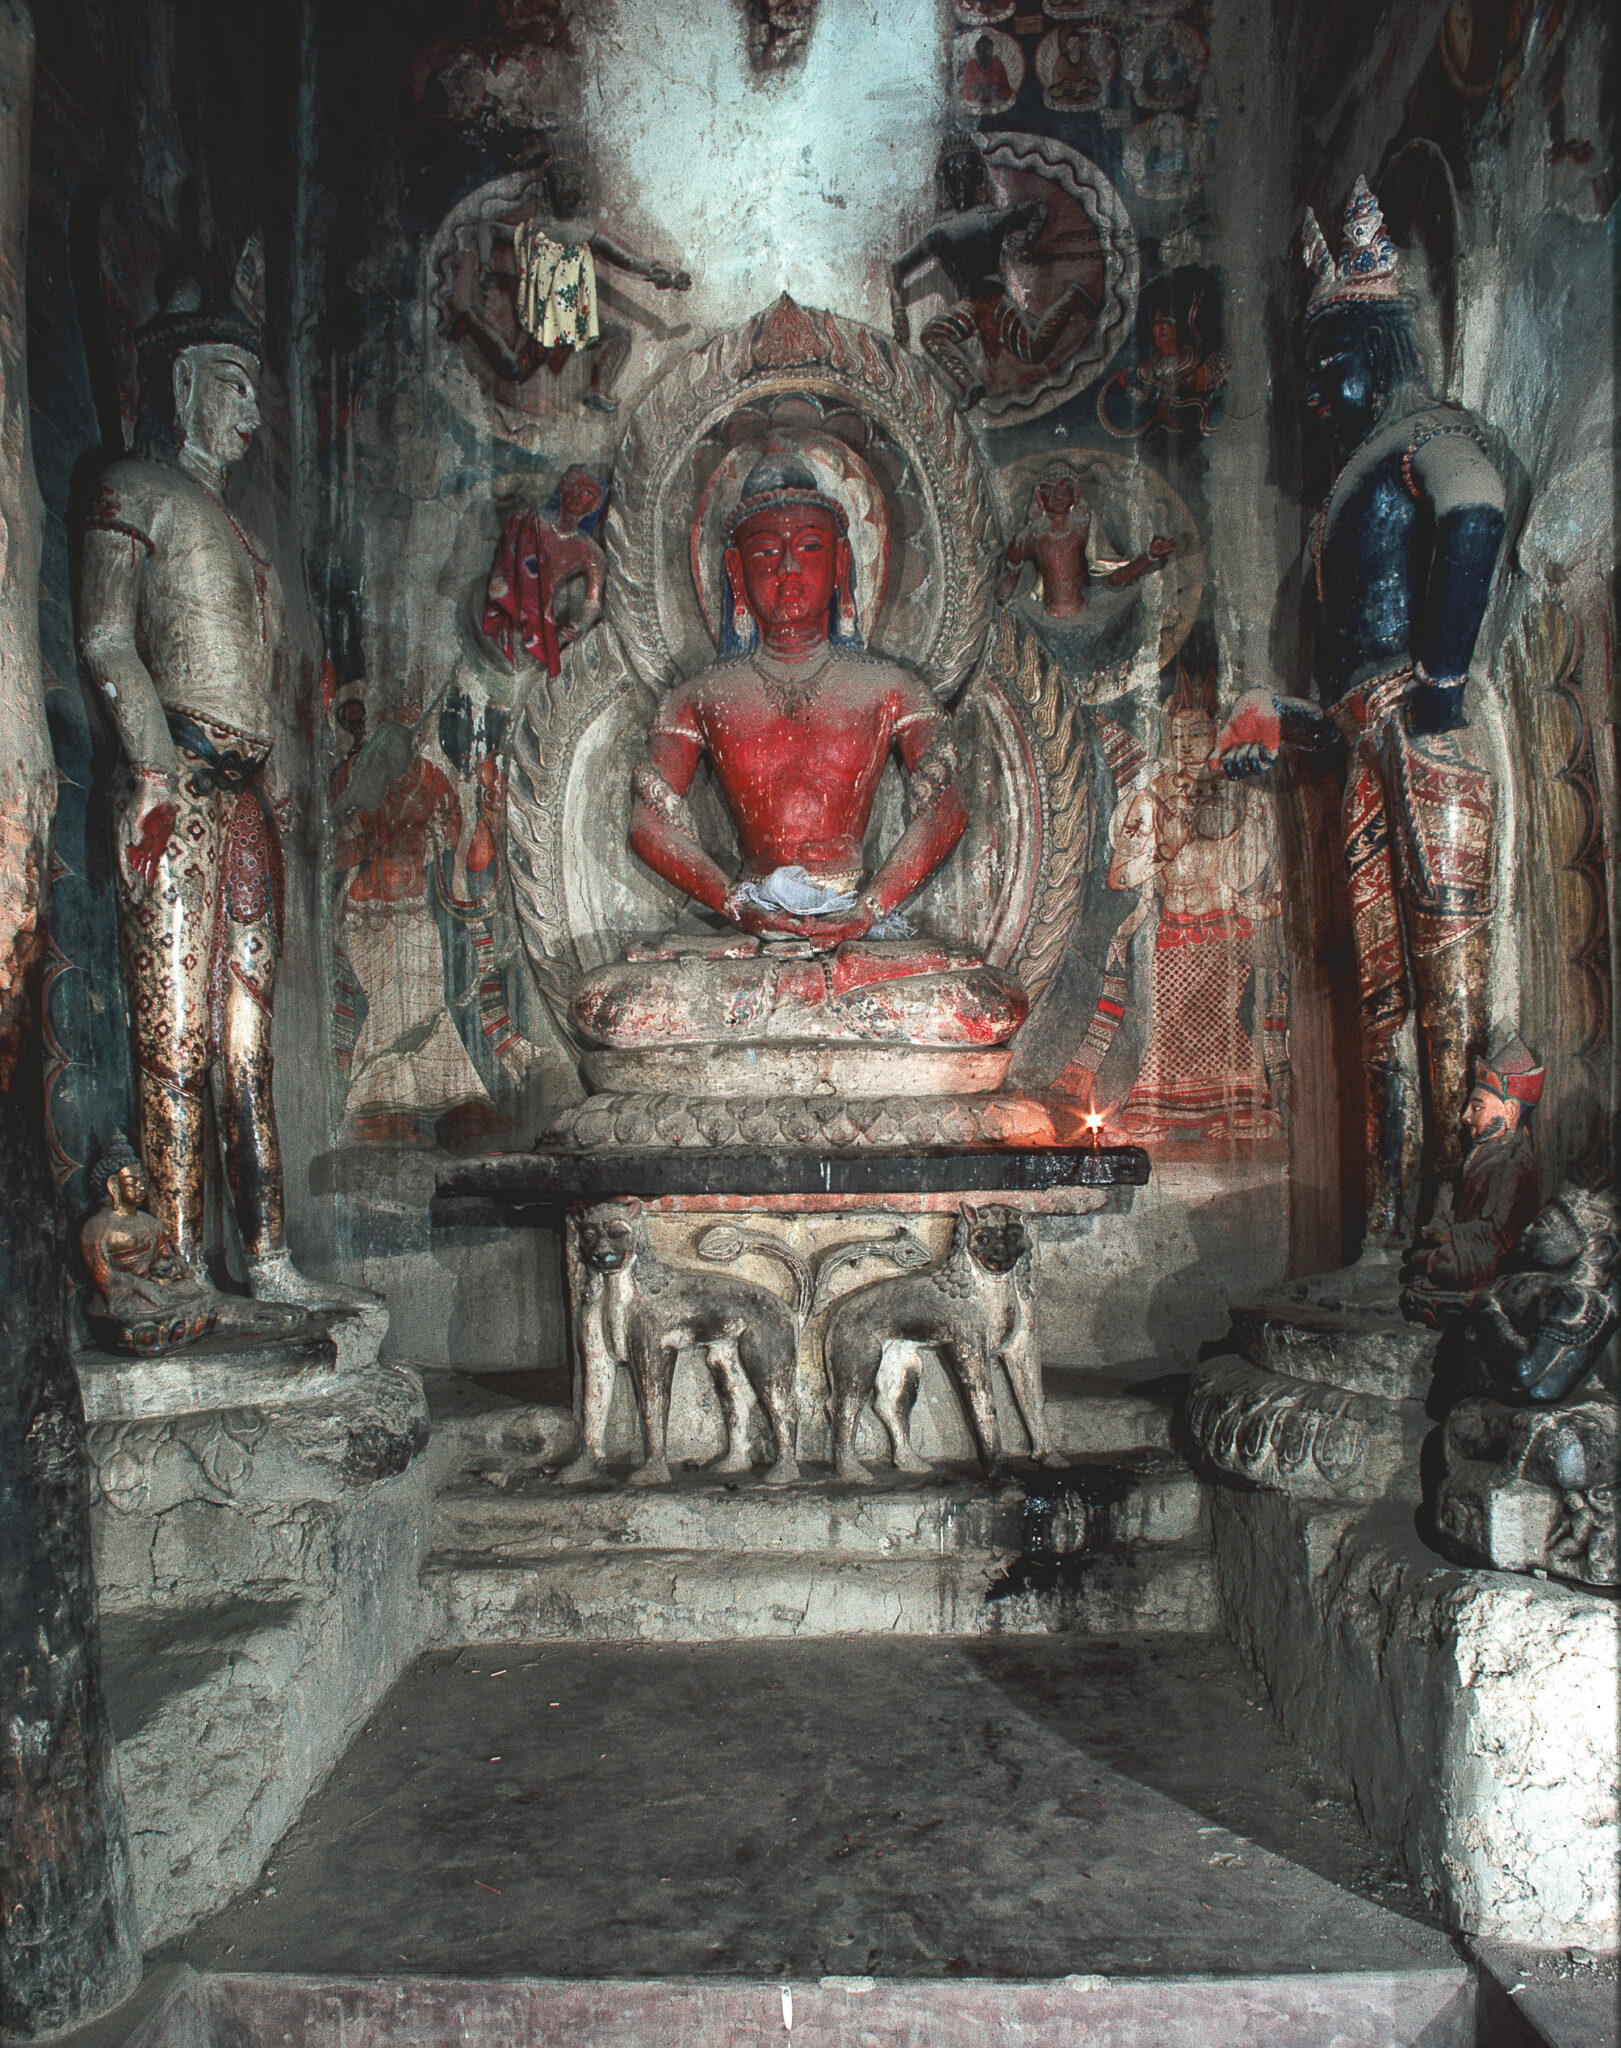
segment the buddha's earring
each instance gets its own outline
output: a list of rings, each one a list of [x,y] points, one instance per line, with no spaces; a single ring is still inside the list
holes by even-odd
[[[844,644],[860,644],[860,627],[852,592],[848,579],[840,579],[836,592],[836,637]]]
[[[758,636],[755,620],[746,603],[740,598],[734,598],[732,623],[733,635],[740,649],[745,652],[752,652],[757,644]]]

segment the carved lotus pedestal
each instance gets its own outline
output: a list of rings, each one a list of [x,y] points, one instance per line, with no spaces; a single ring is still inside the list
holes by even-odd
[[[588,1151],[643,1147],[683,1149],[729,1146],[847,1151],[972,1145],[1046,1147],[1061,1142],[1053,1110],[1037,1097],[998,1092],[1012,1057],[1008,1047],[970,1050],[761,1041],[636,1051],[592,1051],[582,1056],[582,1074],[596,1093],[560,1117],[547,1142]]]
[[[1396,1306],[1396,1268],[1369,1268],[1292,1283],[1231,1311],[1240,1358],[1222,1357],[1195,1372],[1186,1410],[1189,1431],[1204,1460],[1218,1473],[1304,1499],[1368,1502],[1408,1486],[1417,1498],[1419,1451],[1430,1424],[1425,1412],[1436,1346],[1435,1333],[1404,1322]]]

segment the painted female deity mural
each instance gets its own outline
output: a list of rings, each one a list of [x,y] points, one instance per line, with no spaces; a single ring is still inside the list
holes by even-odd
[[[1125,729],[1106,719],[1099,722],[1106,755],[1116,767],[1121,794],[1110,826],[1107,888],[1137,895],[1112,937],[1104,989],[1082,1048],[1058,1085],[1106,1112],[1109,1133],[1146,1145],[1255,1143],[1279,1138],[1282,1130],[1278,1093],[1287,1063],[1287,988],[1279,931],[1281,893],[1270,807],[1250,788],[1230,784],[1208,765],[1218,723],[1205,694],[1184,672],[1161,714],[1159,755],[1150,764]]]

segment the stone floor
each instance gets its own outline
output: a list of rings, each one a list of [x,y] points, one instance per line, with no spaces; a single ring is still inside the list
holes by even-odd
[[[1351,1814],[1310,1778],[1215,1638],[1158,1636],[1151,1639],[921,1640],[703,1645],[485,1647],[427,1655],[397,1685],[279,1848],[261,1884],[165,1952],[204,1971],[481,1978],[694,1976],[1054,1979],[1074,1973],[1235,1976],[1456,1969],[1453,1948],[1374,1859]]]

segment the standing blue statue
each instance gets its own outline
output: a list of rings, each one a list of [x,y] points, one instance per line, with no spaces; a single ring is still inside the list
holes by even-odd
[[[1336,263],[1312,214],[1306,215],[1305,258],[1313,281],[1305,318],[1304,408],[1329,441],[1337,476],[1310,533],[1306,581],[1316,604],[1315,703],[1253,690],[1238,699],[1211,756],[1233,778],[1269,768],[1284,743],[1340,753],[1346,764],[1342,820],[1359,982],[1366,1111],[1366,1253],[1387,1259],[1411,1240],[1414,1223],[1459,1165],[1471,1064],[1484,1051],[1496,843],[1496,787],[1465,729],[1468,674],[1505,531],[1506,488],[1479,421],[1429,392],[1415,332],[1413,302],[1399,291],[1397,254],[1372,191],[1359,179],[1346,214],[1344,248]],[[1423,1154],[1397,1052],[1397,1037],[1410,1014],[1416,1025]]]

